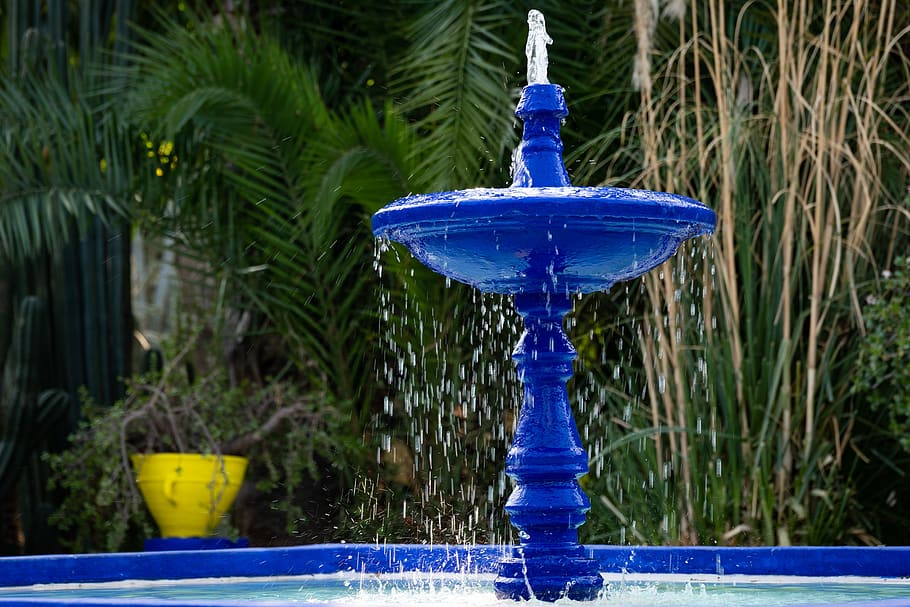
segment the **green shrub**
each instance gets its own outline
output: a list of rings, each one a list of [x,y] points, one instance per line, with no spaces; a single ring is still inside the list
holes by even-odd
[[[860,347],[860,359],[856,371],[854,391],[866,399],[873,409],[887,411],[890,421],[890,429],[906,451],[910,451],[910,303],[910,272],[908,268],[909,258],[896,258],[894,265],[894,270],[883,274],[883,278],[875,294],[867,297],[863,313],[867,334]]]
[[[53,523],[66,535],[65,545],[76,551],[111,551],[141,548],[141,540],[154,535],[154,527],[137,490],[129,461],[129,454],[157,451],[179,451],[244,455],[252,460],[247,480],[255,483],[257,491],[271,495],[273,508],[285,514],[289,534],[302,514],[292,501],[303,481],[318,477],[317,457],[332,458],[341,466],[349,457],[338,452],[339,441],[333,440],[346,420],[322,394],[304,394],[289,380],[273,380],[261,385],[230,385],[223,367],[197,379],[182,370],[180,355],[161,371],[130,380],[126,397],[110,407],[102,407],[86,399],[83,421],[71,438],[71,447],[65,452],[46,456],[52,468],[51,486],[65,493],[61,507],[53,516]]]

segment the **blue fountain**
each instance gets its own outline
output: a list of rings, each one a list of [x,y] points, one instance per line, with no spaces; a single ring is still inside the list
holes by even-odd
[[[505,508],[521,542],[500,564],[495,586],[499,598],[556,600],[565,596],[577,600],[593,600],[604,585],[596,563],[578,542],[577,528],[584,523],[590,504],[577,479],[588,472],[587,454],[581,443],[566,391],[576,353],[563,328],[563,319],[578,294],[607,290],[617,282],[640,276],[667,260],[684,240],[714,231],[715,213],[697,200],[673,194],[605,187],[572,187],[563,161],[560,123],[568,114],[562,87],[547,82],[546,44],[550,42],[538,11],[529,14],[530,33],[527,47],[529,83],[523,90],[515,113],[524,123],[523,137],[515,152],[513,185],[506,189],[475,189],[410,196],[391,203],[372,216],[374,235],[405,245],[416,258],[436,272],[487,292],[512,295],[526,327],[513,354],[523,386],[523,401],[513,442],[506,459],[506,472],[516,483]]]

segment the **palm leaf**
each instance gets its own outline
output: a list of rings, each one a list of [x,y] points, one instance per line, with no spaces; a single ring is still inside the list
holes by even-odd
[[[160,36],[150,36],[135,50],[131,79],[137,84],[130,103],[147,127],[152,152],[163,142],[171,143],[177,160],[158,176],[159,158],[151,158],[146,177],[152,192],[156,184],[162,196],[146,201],[151,216],[166,218],[160,224],[228,280],[239,295],[230,305],[253,306],[269,319],[276,334],[283,336],[297,365],[343,401],[364,403],[353,417],[360,421],[371,403],[370,384],[357,380],[369,374],[372,358],[372,310],[362,305],[371,299],[376,280],[371,268],[373,243],[365,220],[368,212],[407,192],[412,173],[408,160],[412,143],[411,128],[387,105],[379,112],[367,101],[342,112],[330,110],[323,101],[311,70],[292,60],[286,51],[267,37],[197,26],[191,33],[176,25]]]
[[[74,221],[83,235],[93,215],[106,220],[126,215],[133,178],[133,159],[126,128],[115,112],[97,119],[95,110],[80,96],[73,97],[59,82],[35,78],[27,81],[5,80],[0,87],[0,111],[7,119],[0,130],[0,256],[19,260],[44,250],[57,248],[69,239]]]
[[[396,71],[398,77],[392,83],[393,89],[404,98],[403,109],[413,117],[424,135],[417,170],[427,181],[427,189],[435,190],[477,185],[478,181],[502,184],[508,175],[499,174],[485,178],[480,177],[480,170],[494,170],[515,139],[512,112],[514,102],[508,86],[510,68],[516,64],[515,49],[506,43],[502,32],[515,23],[514,13],[505,2],[465,2],[458,0],[449,0],[442,2],[428,2],[423,12],[409,26],[407,35],[413,42]]]

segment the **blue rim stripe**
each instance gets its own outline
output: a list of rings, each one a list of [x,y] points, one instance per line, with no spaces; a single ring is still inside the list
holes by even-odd
[[[188,579],[214,577],[248,577],[315,574],[354,571],[373,573],[417,571],[493,573],[504,551],[502,546],[481,546],[326,544],[285,548],[249,548],[245,549],[15,557],[0,558],[0,587],[23,586],[38,584],[164,579]],[[588,546],[604,572],[824,576],[858,576],[888,578],[910,578],[910,547],[770,547],[748,548]]]

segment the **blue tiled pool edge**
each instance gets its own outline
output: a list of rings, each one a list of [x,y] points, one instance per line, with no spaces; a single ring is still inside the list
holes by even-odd
[[[131,579],[184,579],[214,577],[249,577],[330,573],[353,570],[374,573],[422,570],[426,571],[492,573],[504,550],[500,546],[322,544],[282,548],[252,548],[221,550],[34,556],[0,558],[0,587],[53,583],[104,582]],[[910,578],[910,547],[746,547],[742,548],[587,546],[604,572],[831,576],[866,576],[888,578]]]
[[[299,547],[71,555],[53,555],[0,558],[0,588],[41,584],[108,582],[127,580],[180,580],[205,578],[286,576],[355,571],[367,573],[385,573],[407,571],[494,573],[505,548],[498,546],[324,544]],[[885,578],[910,578],[910,547],[765,547],[751,548],[587,546],[603,572],[638,574],[776,575],[824,577],[855,576]],[[867,602],[876,607],[910,607],[910,600]],[[0,605],[43,605],[48,603],[16,600],[10,601],[0,598]],[[130,605],[177,605],[171,602],[137,601]],[[102,604],[73,600],[72,605]],[[850,607],[859,607],[864,603],[853,603]],[[235,604],[228,600],[217,605]]]
[[[344,544],[322,544],[282,548],[251,548],[215,550],[91,554],[0,558],[0,587],[54,583],[107,582],[126,580],[187,579],[215,577],[257,577],[303,575],[352,571],[379,573],[420,570],[446,572],[464,571],[475,572],[493,572],[502,550],[498,547],[484,546],[468,547],[460,546],[388,544],[384,545]]]

